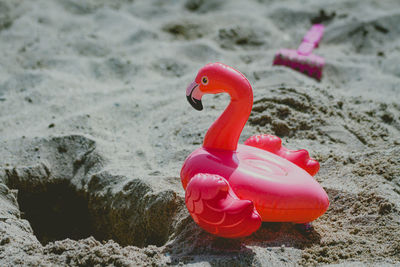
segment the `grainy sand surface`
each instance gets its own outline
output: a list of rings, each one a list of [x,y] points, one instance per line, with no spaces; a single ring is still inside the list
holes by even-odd
[[[400,265],[400,1],[335,1],[228,1],[206,0],[180,1],[83,1],[77,0],[39,1],[1,0],[0,8],[0,266],[129,266],[154,265],[239,266],[278,266],[338,264],[342,266]],[[246,75],[255,90],[253,111],[241,137],[242,142],[253,134],[266,133],[279,135],[290,149],[305,148],[322,164],[316,178],[329,194],[331,205],[327,213],[315,221],[311,233],[305,233],[291,223],[266,223],[252,236],[237,240],[217,238],[204,232],[193,222],[184,205],[184,194],[178,173],[186,156],[200,145],[207,129],[229,102],[228,95],[204,96],[204,112],[194,111],[186,101],[185,88],[204,64],[216,61],[231,65]],[[324,38],[315,53],[324,57],[327,62],[322,81],[318,82],[290,69],[270,65],[278,48],[296,48],[309,27],[316,22],[322,22],[326,27]]]

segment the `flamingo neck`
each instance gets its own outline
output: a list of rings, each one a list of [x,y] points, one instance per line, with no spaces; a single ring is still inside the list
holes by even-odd
[[[250,115],[253,103],[253,97],[252,88],[247,80],[243,75],[244,80],[229,89],[225,91],[230,94],[231,100],[228,106],[218,119],[214,122],[207,132],[203,144],[203,148],[209,148],[236,151],[240,135]]]

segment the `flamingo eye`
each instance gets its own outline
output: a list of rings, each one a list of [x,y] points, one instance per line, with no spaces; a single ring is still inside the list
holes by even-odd
[[[201,81],[203,85],[207,85],[208,83],[208,78],[205,76],[204,75],[201,79]]]

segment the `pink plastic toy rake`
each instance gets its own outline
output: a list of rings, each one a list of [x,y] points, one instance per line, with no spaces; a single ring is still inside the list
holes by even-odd
[[[323,24],[314,24],[304,37],[302,42],[297,50],[286,49],[282,49],[278,51],[275,56],[273,63],[273,65],[282,65],[287,66],[293,69],[303,73],[320,81],[322,74],[322,70],[324,66],[325,62],[324,58],[317,55],[311,53],[318,45],[323,36],[324,28]]]

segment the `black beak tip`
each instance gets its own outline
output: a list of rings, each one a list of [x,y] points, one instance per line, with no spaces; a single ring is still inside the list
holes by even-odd
[[[199,111],[203,110],[203,106],[201,100],[194,99],[190,96],[187,96],[187,99],[189,103],[190,103],[193,108]]]

